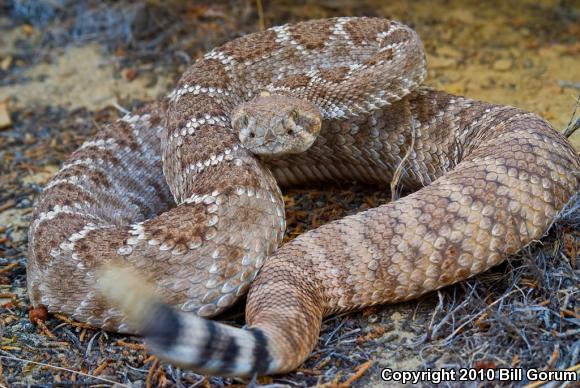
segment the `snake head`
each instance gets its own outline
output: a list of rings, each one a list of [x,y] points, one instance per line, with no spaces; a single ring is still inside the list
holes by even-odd
[[[233,128],[237,133],[243,146],[256,155],[294,154],[304,152],[314,143],[321,129],[322,118],[319,108],[305,100],[294,97],[281,95],[271,95],[266,92],[251,100],[238,105],[233,111],[231,118]]]

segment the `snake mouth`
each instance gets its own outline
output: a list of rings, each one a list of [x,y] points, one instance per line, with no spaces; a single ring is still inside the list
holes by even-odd
[[[288,146],[284,144],[280,144],[279,142],[274,142],[272,143],[268,143],[260,146],[250,147],[246,147],[249,151],[256,155],[283,155],[287,154],[298,153],[288,149]]]
[[[240,134],[240,141],[245,148],[254,154],[259,155],[285,155],[302,153],[308,150],[315,142],[317,136],[307,131],[299,129],[294,129],[290,128],[282,135],[273,134],[271,130],[263,131],[267,134],[263,136],[258,136],[250,134]]]

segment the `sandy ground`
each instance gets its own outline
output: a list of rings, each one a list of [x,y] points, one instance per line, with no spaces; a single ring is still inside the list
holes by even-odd
[[[556,129],[564,129],[569,122],[580,92],[580,28],[576,26],[552,26],[564,29],[555,39],[545,40],[545,32],[533,28],[547,24],[547,20],[535,20],[548,15],[534,9],[536,1],[520,2],[517,7],[507,2],[463,6],[461,1],[448,2],[435,2],[429,6],[416,2],[390,2],[381,4],[375,12],[403,20],[418,30],[426,46],[429,71],[428,83],[449,92],[495,103],[517,106],[539,114],[551,122]],[[98,44],[88,44],[81,47],[60,48],[50,54],[49,60],[23,70],[22,76],[29,81],[24,84],[0,86],[0,100],[10,99],[16,104],[12,109],[36,104],[65,106],[70,109],[84,107],[90,110],[98,110],[120,100],[134,99],[147,101],[167,92],[173,83],[173,75],[160,72],[154,77],[147,75],[128,80],[119,73],[115,57],[105,53]],[[18,49],[13,43],[19,39],[38,40],[40,31],[21,29],[12,30],[0,39],[3,49],[0,61],[13,56]],[[571,140],[576,147],[580,147],[580,133],[576,133]],[[435,27],[421,23],[435,17],[438,23]]]

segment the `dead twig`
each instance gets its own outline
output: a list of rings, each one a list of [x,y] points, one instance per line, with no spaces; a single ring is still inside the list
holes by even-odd
[[[38,320],[37,322],[36,320],[36,326],[41,330],[44,335],[52,339],[56,339],[56,337],[50,330],[42,321]]]
[[[133,343],[129,343],[122,340],[118,340],[116,343],[117,345],[126,347],[132,350],[145,350],[145,345],[143,344]]]
[[[358,367],[355,373],[342,383],[337,386],[341,388],[346,388],[351,386],[354,382],[364,375],[368,369],[372,366],[373,362],[372,360],[369,360]]]
[[[9,355],[0,355],[0,359],[5,359],[12,360],[29,364],[37,365],[43,367],[63,371],[68,372],[73,374],[95,379],[101,381],[108,383],[114,384],[117,386],[125,387],[129,388],[129,385],[123,384],[119,382],[108,379],[101,377],[91,375],[83,372],[70,369],[53,365],[20,358]]]
[[[159,365],[159,359],[155,358],[149,370],[146,380],[146,386],[147,388],[151,388],[154,386],[153,383],[154,376],[156,375],[157,369]]]
[[[70,325],[74,327],[78,327],[84,329],[94,329],[94,327],[90,325],[79,322],[74,321],[62,314],[54,314],[54,317],[62,321],[66,324]]]
[[[17,267],[20,265],[19,262],[13,262],[0,269],[0,274],[3,273],[8,272]]]
[[[264,31],[265,29],[265,23],[264,16],[263,5],[261,0],[256,0],[256,4],[258,15],[259,20],[258,21],[259,25],[259,29],[260,31]]]
[[[574,122],[574,116],[575,118],[579,105],[580,107],[580,95],[578,95],[574,109],[569,122],[563,133],[566,138],[570,138],[573,134],[579,127],[580,129],[580,117],[578,117]]]
[[[97,376],[101,374],[104,369],[111,363],[114,361],[107,359],[98,366],[93,372],[93,376]]]

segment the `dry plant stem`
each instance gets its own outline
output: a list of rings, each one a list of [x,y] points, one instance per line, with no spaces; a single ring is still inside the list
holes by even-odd
[[[264,12],[263,7],[262,0],[256,0],[256,6],[258,14],[259,24],[259,30],[261,31],[265,30],[265,23]]]
[[[415,139],[416,133],[413,121],[411,124],[411,143],[407,151],[395,170],[393,174],[393,178],[390,184],[391,196],[391,201],[395,201],[399,198],[399,194],[398,190],[402,175],[405,173],[406,165],[405,165],[407,161],[411,155],[414,149]]]
[[[129,388],[129,386],[112,380],[97,376],[92,375],[79,371],[72,370],[67,368],[57,366],[45,363],[41,363],[29,360],[24,359],[9,355],[5,352],[0,350],[4,355],[0,355],[0,358],[4,359],[8,359],[29,364],[32,364],[48,368],[67,372],[87,377],[100,381],[106,382],[107,383],[114,384],[117,386]]]
[[[568,138],[570,138],[580,127],[580,118],[578,118],[573,124],[573,125],[568,126],[564,132],[564,136]]]
[[[574,109],[569,122],[563,133],[566,138],[570,138],[580,126],[580,117],[577,118],[575,122],[574,123],[574,118],[576,115],[577,110],[580,105],[580,95],[578,95]]]

